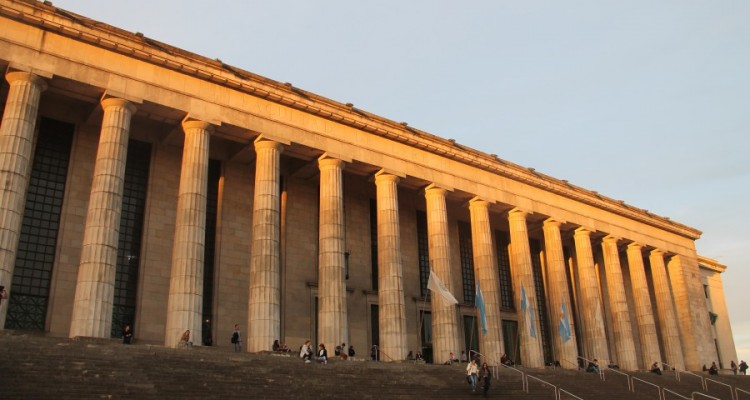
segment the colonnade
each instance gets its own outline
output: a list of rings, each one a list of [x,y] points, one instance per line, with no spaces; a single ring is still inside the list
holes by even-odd
[[[539,316],[527,222],[529,213],[519,207],[508,211],[511,246],[510,258],[522,358],[526,367],[541,367],[544,361],[539,320],[549,317],[552,322],[552,346],[556,360],[576,360],[576,335],[582,335],[586,357],[617,361],[624,370],[643,368],[658,360],[683,368],[688,358],[691,368],[700,359],[691,346],[704,340],[685,327],[700,327],[699,311],[683,311],[678,323],[673,289],[690,294],[685,256],[671,255],[668,274],[663,250],[653,249],[648,253],[657,305],[652,304],[644,266],[642,244],[608,235],[601,241],[613,336],[607,338],[603,300],[592,245],[592,230],[579,226],[574,232],[578,292],[577,309],[582,326],[571,330],[573,306],[566,269],[560,221],[551,216],[543,224],[546,260],[546,290],[550,316]],[[138,105],[123,98],[106,97],[101,103],[104,113],[85,227],[69,336],[108,337],[111,328],[118,232],[130,121]],[[184,329],[191,329],[197,338],[201,329],[202,295],[209,143],[214,126],[204,121],[187,120],[182,123],[185,136],[177,204],[164,345],[175,346]],[[269,350],[270,343],[280,337],[280,157],[285,145],[261,136],[255,142],[256,160],[248,311],[247,351]],[[11,282],[29,176],[35,123],[40,96],[46,85],[44,79],[26,72],[9,72],[6,79],[11,84],[0,131],[0,203],[0,282]],[[326,153],[317,160],[320,174],[319,246],[318,262],[319,340],[325,343],[348,342],[347,298],[345,274],[345,237],[343,172],[347,162]],[[399,174],[382,170],[375,175],[377,202],[380,349],[394,359],[406,359],[407,341],[398,193]],[[500,311],[500,287],[490,219],[490,200],[476,197],[469,202],[476,283],[481,286],[486,309],[487,333],[480,334],[480,351],[495,360],[504,349]],[[450,189],[435,183],[424,188],[430,267],[454,294],[446,198]],[[440,296],[431,296],[434,360],[439,363],[446,361],[450,352],[460,350],[457,306],[444,301]],[[617,243],[627,243],[627,258],[634,310],[629,309]],[[0,307],[0,322],[4,323],[7,301]],[[637,332],[631,328],[631,313],[635,316]],[[637,365],[637,351],[641,352],[642,365]],[[641,348],[634,348],[636,334]],[[611,340],[616,354],[609,354]]]

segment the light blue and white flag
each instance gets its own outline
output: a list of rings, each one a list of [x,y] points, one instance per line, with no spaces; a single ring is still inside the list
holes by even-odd
[[[479,309],[481,326],[482,332],[485,336],[487,333],[487,328],[485,306],[479,282],[477,282],[476,287],[475,306]]]
[[[534,310],[533,304],[529,300],[526,293],[524,285],[521,289],[521,308],[525,316],[525,321],[530,337],[536,338],[536,332],[534,320],[535,315]]]
[[[562,316],[558,327],[560,336],[564,343],[571,339],[572,334],[568,315],[566,305],[564,300],[561,306]]]

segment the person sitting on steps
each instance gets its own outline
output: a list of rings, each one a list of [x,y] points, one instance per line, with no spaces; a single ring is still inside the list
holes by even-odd
[[[652,365],[650,371],[651,372],[658,375],[662,375],[662,372],[657,361],[655,361]]]
[[[596,358],[592,361],[590,361],[586,369],[586,372],[589,372],[598,374],[600,373],[599,364],[598,366],[598,361]]]
[[[502,357],[501,355],[501,364],[505,365],[506,366],[512,366],[514,365],[512,360],[510,359],[506,353],[503,353]]]
[[[300,348],[300,358],[302,358],[305,362],[306,363],[311,363],[312,351],[313,353],[311,346],[309,338]]]
[[[718,369],[715,362],[712,362],[711,368],[710,366],[708,370],[709,375],[717,375],[719,374]]]
[[[178,348],[192,348],[193,344],[193,343],[190,339],[190,330],[186,330],[182,335],[178,343]]]
[[[327,355],[327,351],[324,344],[322,342],[319,346],[318,352],[317,361],[323,363],[323,364],[327,364],[327,359],[328,359]]]

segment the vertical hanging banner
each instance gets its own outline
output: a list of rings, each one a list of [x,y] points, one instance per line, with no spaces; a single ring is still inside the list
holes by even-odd
[[[525,316],[525,322],[529,332],[529,337],[535,338],[536,336],[535,324],[534,323],[535,314],[533,305],[530,302],[527,296],[524,285],[521,289],[521,308]]]
[[[558,327],[559,333],[564,343],[571,339],[572,334],[568,315],[566,305],[564,300],[561,305],[562,316]]]
[[[487,334],[487,328],[485,306],[479,282],[478,281],[476,287],[475,306],[479,309],[482,333],[485,335]]]

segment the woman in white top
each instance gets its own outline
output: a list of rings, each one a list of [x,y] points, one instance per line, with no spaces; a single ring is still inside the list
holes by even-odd
[[[472,361],[468,364],[466,369],[467,373],[468,379],[472,387],[472,391],[476,391],[478,373],[479,369],[477,365],[475,360],[470,360]]]

